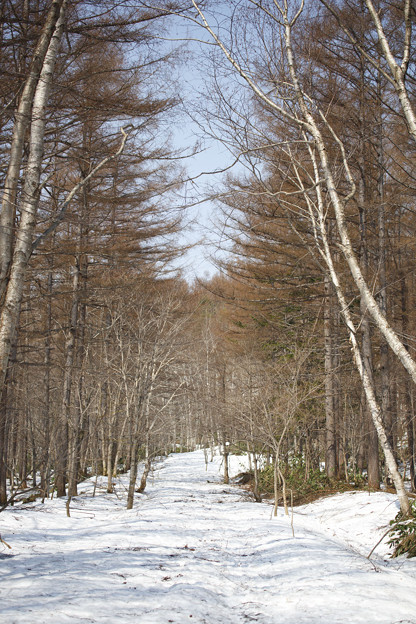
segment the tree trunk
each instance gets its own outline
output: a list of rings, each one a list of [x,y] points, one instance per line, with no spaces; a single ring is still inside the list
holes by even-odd
[[[128,510],[133,508],[135,490],[137,477],[138,467],[138,452],[139,448],[138,441],[134,440],[131,446],[131,460],[130,471],[129,486],[127,502],[127,508]]]
[[[368,484],[370,488],[378,490],[380,486],[380,477],[379,444],[376,428],[366,400],[365,402],[364,412],[366,417],[367,439],[367,464]],[[375,388],[374,381],[371,344],[370,327],[366,309],[361,306],[362,356],[371,387]]]
[[[78,278],[74,275],[73,290],[73,309],[71,313],[71,332],[77,344],[76,349],[74,344],[73,360],[77,362],[77,367],[79,371],[77,387],[77,394],[73,411],[68,408],[68,415],[71,419],[70,434],[69,475],[68,492],[70,496],[76,496],[79,473],[81,446],[84,433],[83,424],[84,419],[83,398],[84,364],[85,342],[87,276],[88,264],[88,258],[85,252],[88,234],[88,185],[83,185],[83,202],[79,217],[79,239],[75,270]],[[69,384],[72,385],[73,366],[71,367]]]
[[[224,473],[224,482],[225,484],[229,484],[229,458],[228,443],[226,440],[225,433],[223,433],[223,451]]]
[[[367,177],[366,130],[365,114],[368,106],[365,95],[365,76],[366,62],[362,56],[360,62],[360,90],[359,113],[359,146],[358,161],[359,171],[358,196],[360,247],[359,253],[360,269],[364,280],[367,281],[369,272],[367,222],[367,202],[369,193]],[[367,434],[367,466],[368,486],[373,489],[379,489],[380,483],[379,449],[377,433],[367,402],[365,401],[367,408],[365,410]],[[375,389],[371,331],[367,307],[365,300],[361,295],[360,302],[361,324],[361,352],[365,369],[369,378],[370,385]]]
[[[111,435],[111,437],[108,443],[107,452],[107,464],[106,468],[107,474],[107,493],[113,493],[114,490],[113,485],[113,476],[115,473],[115,460],[117,452],[117,444]]]
[[[0,301],[2,301],[6,291],[12,262],[17,191],[21,170],[25,138],[32,116],[32,108],[42,72],[42,81],[46,79],[45,68],[47,61],[47,54],[51,55],[52,48],[51,43],[53,36],[60,36],[57,23],[60,16],[61,8],[65,6],[67,0],[54,0],[49,10],[34,53],[28,76],[24,84],[15,115],[15,122],[13,130],[8,168],[4,185],[4,191],[2,201],[0,221]],[[42,104],[37,111],[42,113]]]
[[[137,490],[138,493],[143,493],[145,490],[147,484],[147,480],[149,473],[151,469],[151,459],[147,449],[146,453],[147,453],[143,472],[139,488]]]
[[[58,497],[63,497],[66,493],[67,467],[68,443],[68,424],[62,421],[55,434],[55,460],[54,464],[55,470],[55,488]]]
[[[334,337],[333,328],[331,320],[334,303],[332,293],[332,287],[329,276],[325,275],[324,327],[325,357],[325,398],[326,424],[325,428],[326,438],[325,467],[327,475],[331,478],[337,478],[338,474],[337,447],[337,433],[335,403],[334,399],[335,395],[334,379],[335,373],[334,348],[333,349]]]
[[[262,501],[261,494],[259,488],[259,479],[258,460],[256,452],[254,450],[252,451],[253,463],[254,480],[253,491],[253,495],[256,502],[260,502]]]
[[[390,70],[390,74],[407,123],[408,130],[411,137],[416,141],[416,114],[412,105],[406,85],[406,75],[411,42],[411,27],[412,21],[411,10],[412,4],[411,0],[404,0],[404,27],[406,32],[405,41],[405,47],[402,66],[398,65],[386,38],[378,11],[371,0],[365,0],[368,9],[370,13],[377,31],[380,45]]]
[[[385,197],[384,183],[385,169],[385,164],[383,138],[383,121],[381,109],[382,95],[381,76],[377,76],[377,91],[379,106],[377,112],[377,126],[376,139],[378,176],[377,183],[378,200],[379,204],[378,209],[378,265],[379,287],[378,300],[381,312],[384,317],[387,317],[387,268],[386,245]],[[388,437],[391,445],[393,446],[393,417],[390,402],[390,380],[391,376],[389,348],[386,340],[382,336],[380,347],[380,371],[381,393],[381,408]]]
[[[408,377],[404,383],[404,397],[406,430],[407,434],[408,458],[412,491],[416,491],[416,476],[415,472],[416,466],[416,458],[415,437],[414,430],[415,414],[413,402],[413,388]],[[408,336],[409,332],[409,319],[408,310],[409,306],[408,299],[408,290],[406,284],[406,277],[401,269],[400,274],[401,302],[402,332],[404,336]],[[407,350],[409,346],[406,339],[405,343]]]
[[[392,478],[399,500],[401,510],[405,516],[410,516],[411,510],[409,501],[393,452],[386,435],[380,410],[376,398],[372,381],[372,377],[367,370],[367,361],[362,354],[356,337],[357,331],[352,320],[346,300],[334,266],[327,238],[325,225],[323,221],[320,226],[324,246],[323,253],[323,257],[325,258],[338,299],[343,317],[348,330],[350,340],[355,364],[360,376],[368,405],[373,422],[377,432],[378,438],[384,454],[386,464]],[[321,212],[320,218],[324,220],[324,213]]]
[[[9,277],[2,296],[3,300],[0,323],[0,399],[3,391],[11,349],[18,321],[27,267],[32,250],[32,240],[39,200],[39,187],[44,144],[45,113],[52,81],[53,72],[63,30],[63,8],[59,18],[56,22],[49,20],[56,25],[43,62],[39,80],[34,91],[30,133],[29,152],[22,195],[21,214],[12,259],[7,270]],[[65,2],[54,2],[53,6],[61,7]],[[13,192],[7,201],[11,202]],[[7,205],[3,210],[8,211]]]
[[[51,355],[52,347],[51,343],[52,321],[52,303],[53,281],[53,258],[49,255],[48,260],[49,267],[47,277],[47,305],[45,334],[44,351],[44,401],[42,413],[43,427],[43,450],[41,460],[41,489],[45,498],[49,495],[50,466],[50,395],[51,383],[50,379],[51,373]]]
[[[7,384],[0,402],[0,506],[6,505],[8,497],[7,496],[7,474],[8,452],[8,433],[7,410],[6,408],[7,404]]]
[[[62,456],[59,460],[60,468],[61,472],[66,473],[72,461],[72,453],[74,449],[74,441],[75,429],[71,420],[71,395],[73,382],[75,351],[78,318],[79,306],[79,271],[78,260],[77,258],[73,270],[72,298],[69,321],[69,327],[65,343],[65,361],[63,385],[62,411],[61,418],[61,425],[67,432],[67,446]],[[65,496],[65,490],[60,483],[60,488],[56,495],[60,496]]]
[[[17,336],[15,336],[11,351],[10,359],[6,379],[4,394],[0,395],[0,498],[4,506],[7,502],[7,480],[8,474],[11,479],[11,467],[9,464],[9,447],[11,443],[13,447],[10,462],[15,460],[16,455],[17,441],[12,430],[17,431],[18,421],[14,415],[14,410],[10,408],[16,400],[18,393],[16,386]]]

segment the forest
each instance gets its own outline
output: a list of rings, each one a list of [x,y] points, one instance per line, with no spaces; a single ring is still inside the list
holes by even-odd
[[[130,471],[127,506],[132,509],[135,493],[143,491],[154,458],[174,452],[221,447],[226,484],[229,453],[246,452],[250,457],[250,483],[257,501],[266,490],[285,501],[343,487],[394,488],[403,514],[410,515],[416,486],[415,395],[416,278],[415,239],[416,155],[416,12],[411,0],[116,0],[1,0],[0,149],[1,206],[0,236],[0,510],[25,497],[75,497],[79,482],[91,475],[106,475],[109,494],[117,473]],[[216,230],[212,244],[219,246],[214,276],[190,279],[178,263],[193,251],[182,242],[193,204],[209,205]],[[203,189],[186,169],[199,147],[176,144],[173,127],[188,124],[228,153],[233,164]],[[185,75],[198,74],[198,86],[190,96]],[[138,484],[138,462],[146,465]]]

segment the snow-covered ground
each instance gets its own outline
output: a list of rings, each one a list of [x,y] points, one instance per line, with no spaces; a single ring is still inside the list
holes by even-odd
[[[243,490],[221,484],[221,459],[217,456],[206,470],[202,450],[191,453],[173,455],[158,464],[144,495],[137,495],[133,511],[125,509],[127,479],[123,477],[118,482],[116,495],[106,495],[104,477],[96,497],[92,498],[92,480],[80,485],[80,495],[71,503],[71,518],[66,517],[65,499],[9,508],[0,514],[0,534],[13,548],[9,550],[0,544],[0,624],[56,624],[71,623],[146,624],[185,623],[230,624],[248,622],[268,624],[385,624],[416,624],[416,561],[402,558],[391,561],[385,540],[369,561],[366,557],[398,510],[394,496],[383,493],[370,494],[360,492],[337,495],[294,510],[294,538],[290,521],[279,508],[278,518],[271,518],[271,504],[255,504]],[[233,458],[233,474],[242,470],[241,458]]]

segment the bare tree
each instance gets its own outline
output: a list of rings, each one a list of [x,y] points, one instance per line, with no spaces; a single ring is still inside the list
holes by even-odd
[[[261,3],[250,0],[246,5],[252,9],[251,15],[256,16],[271,28],[276,28],[282,42],[281,64],[285,75],[272,77],[273,87],[270,91],[270,80],[257,79],[254,66],[258,60],[248,58],[240,59],[235,55],[240,51],[234,33],[232,33],[232,48],[214,31],[198,2],[192,1],[198,16],[196,20],[209,34],[228,62],[257,98],[274,114],[298,129],[298,136],[308,148],[314,173],[308,188],[303,187],[301,165],[295,165],[299,179],[300,190],[309,206],[310,217],[315,231],[318,246],[336,292],[353,347],[354,358],[384,453],[398,493],[403,511],[408,514],[410,507],[392,451],[385,434],[380,412],[375,396],[371,373],[356,339],[356,328],[352,321],[340,281],[336,272],[328,242],[326,220],[327,210],[325,197],[327,196],[334,211],[341,250],[347,266],[359,292],[364,307],[371,316],[393,351],[416,383],[416,364],[381,310],[367,283],[354,249],[346,223],[346,209],[349,203],[356,195],[357,189],[344,146],[327,116],[313,97],[307,94],[301,83],[293,45],[293,31],[301,21],[304,9],[304,1],[299,2],[294,6],[279,2]],[[341,192],[334,176],[330,155],[330,145],[336,148],[348,190]],[[312,206],[310,197],[312,192],[316,195]]]

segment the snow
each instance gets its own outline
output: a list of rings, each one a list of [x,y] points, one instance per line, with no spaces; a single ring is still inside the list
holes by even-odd
[[[383,534],[397,511],[396,499],[392,494],[358,492],[336,495],[296,509],[293,516],[294,538],[290,520],[280,508],[276,518],[271,516],[271,504],[256,504],[244,490],[221,483],[221,459],[218,455],[205,467],[203,451],[173,455],[157,463],[144,495],[137,495],[133,510],[125,510],[127,475],[118,480],[115,495],[105,493],[106,478],[99,480],[96,496],[92,497],[93,479],[80,485],[80,495],[71,502],[71,518],[66,517],[65,499],[11,507],[0,514],[0,534],[13,548],[0,547],[0,624],[38,624],[91,623],[152,624],[177,623],[237,624],[245,622],[268,624],[360,624],[416,624],[416,560],[402,558],[391,560],[385,539],[368,561],[367,555]],[[244,468],[244,457],[232,457],[231,473],[235,474]]]

